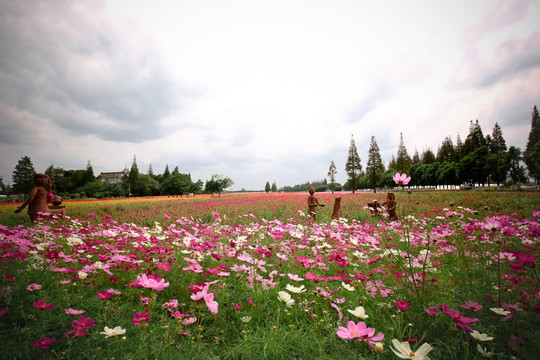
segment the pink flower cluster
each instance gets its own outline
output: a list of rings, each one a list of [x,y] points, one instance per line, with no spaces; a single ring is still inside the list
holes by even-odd
[[[203,289],[194,294],[190,295],[191,299],[196,300],[194,301],[204,300],[205,303],[209,311],[213,314],[217,314],[218,312],[218,302],[214,300],[214,294],[212,293],[208,293],[209,288],[210,287],[208,286],[218,281],[213,281],[215,282],[208,283],[204,285]]]

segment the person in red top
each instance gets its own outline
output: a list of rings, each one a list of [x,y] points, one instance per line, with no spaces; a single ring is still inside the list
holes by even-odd
[[[49,209],[48,203],[52,201],[54,197],[51,191],[52,186],[52,182],[46,174],[36,173],[34,176],[34,181],[35,187],[30,192],[27,200],[13,212],[17,213],[21,212],[24,208],[28,206],[28,214],[32,223],[36,222],[40,213],[58,214],[65,215],[65,208],[55,209]]]

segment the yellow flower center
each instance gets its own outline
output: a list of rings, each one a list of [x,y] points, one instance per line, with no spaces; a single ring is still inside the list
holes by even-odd
[[[411,351],[410,350],[409,355],[411,358],[415,356],[415,352]]]

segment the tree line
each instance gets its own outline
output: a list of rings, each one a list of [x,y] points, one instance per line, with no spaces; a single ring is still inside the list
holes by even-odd
[[[163,174],[154,174],[151,164],[146,174],[139,172],[135,156],[130,170],[126,167],[123,171],[121,176],[113,181],[100,181],[95,175],[90,160],[84,170],[67,170],[51,165],[44,171],[53,182],[52,191],[64,199],[93,198],[108,198],[138,196],[153,196],[162,195],[179,196],[206,193],[219,195],[226,189],[233,185],[233,181],[229,178],[219,174],[213,174],[210,179],[205,182],[201,180],[193,181],[189,173],[181,173],[177,165],[171,173],[167,164]],[[33,187],[33,178],[36,171],[29,156],[23,156],[18,162],[13,172],[13,186],[5,185],[0,178],[1,193],[5,195],[18,194],[28,194]]]
[[[492,184],[520,185],[528,181],[527,173],[539,186],[540,176],[540,119],[537,107],[535,105],[532,114],[531,127],[525,151],[515,146],[507,147],[502,130],[496,122],[491,134],[484,136],[478,120],[470,122],[469,133],[464,142],[458,135],[455,144],[450,136],[446,136],[435,154],[429,147],[420,154],[416,150],[412,158],[408,153],[401,134],[396,158],[393,155],[387,169],[383,163],[375,137],[371,136],[367,165],[364,172],[353,137],[351,141],[345,168],[348,178],[343,186],[343,190],[374,189],[395,186],[392,179],[395,173],[408,173],[412,178],[408,185],[425,187],[440,186],[456,186],[465,184],[468,186]],[[328,170],[329,188],[335,190],[335,179],[337,171],[333,160]]]

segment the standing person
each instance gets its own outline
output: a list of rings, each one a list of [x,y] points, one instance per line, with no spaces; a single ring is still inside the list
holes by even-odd
[[[320,204],[318,200],[314,195],[315,191],[314,187],[310,187],[308,191],[309,191],[308,202],[309,212],[310,216],[314,219],[316,219],[317,207],[318,206],[324,207],[324,204]]]
[[[30,192],[27,200],[13,212],[18,213],[28,206],[28,214],[32,223],[35,223],[38,218],[39,213],[61,214],[65,216],[65,208],[59,209],[49,209],[47,204],[53,200],[54,196],[51,191],[52,186],[52,182],[46,174],[36,173],[34,176],[34,181],[35,187]]]

